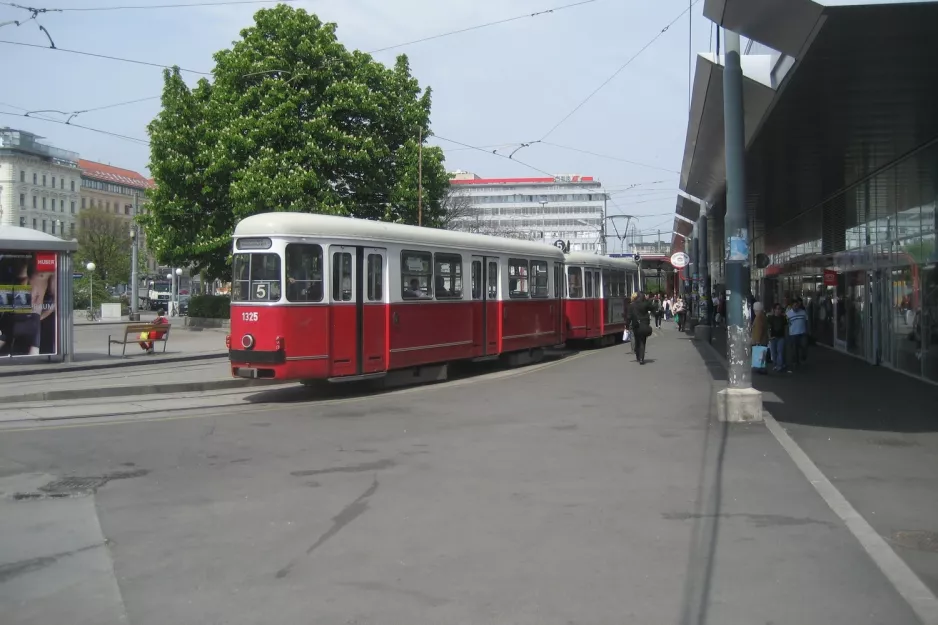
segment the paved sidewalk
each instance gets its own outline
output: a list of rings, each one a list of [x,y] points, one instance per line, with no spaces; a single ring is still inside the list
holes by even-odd
[[[272,381],[232,378],[227,359],[209,359],[186,362],[166,362],[152,361],[139,366],[85,370],[63,370],[39,372],[0,380],[0,421],[5,412],[21,406],[12,405],[25,402],[43,403],[76,399],[144,395],[167,395],[175,393],[241,388],[268,384]]]
[[[161,343],[156,344],[156,354],[148,355],[136,344],[127,345],[125,358],[121,358],[122,345],[112,345],[110,357],[108,353],[108,337],[122,338],[125,323],[100,323],[76,325],[74,331],[74,358],[72,363],[52,362],[45,356],[37,357],[0,358],[0,381],[5,377],[16,377],[28,374],[113,368],[130,368],[156,361],[173,362],[227,357],[225,342],[227,330],[217,329],[191,330],[185,327],[183,318],[173,321],[165,354]],[[0,382],[0,389],[6,384],[19,384],[14,380]]]
[[[331,402],[296,401],[286,390],[264,391],[265,402],[252,411],[99,424],[95,427],[25,428],[0,435],[0,470],[61,476],[110,476],[131,470],[136,477],[109,481],[92,496],[114,566],[128,623],[143,625],[276,622],[284,625],[350,623],[514,623],[519,625],[620,624],[915,625],[919,620],[763,424],[729,426],[715,421],[713,403],[723,369],[712,351],[668,330],[649,340],[646,366],[637,365],[626,347],[588,351],[544,367]],[[34,554],[20,551],[12,563],[0,559],[13,584],[67,576],[68,559],[52,562],[38,574],[22,568]],[[93,598],[50,594],[43,603],[49,614],[66,605],[79,616],[100,608]],[[55,540],[57,527],[37,528],[34,546]],[[106,588],[110,573],[101,567],[89,579]],[[0,498],[0,518],[20,502]],[[19,541],[20,535],[6,532],[0,541]]]
[[[764,405],[855,508],[893,548],[931,589],[938,595],[938,387],[821,347],[814,347],[804,368],[791,374],[754,375],[754,386],[764,392]]]

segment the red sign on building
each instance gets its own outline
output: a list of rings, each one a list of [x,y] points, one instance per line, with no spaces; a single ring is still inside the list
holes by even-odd
[[[56,254],[53,252],[38,252],[35,254],[36,264],[36,271],[42,273],[55,272],[56,268]]]
[[[825,286],[837,286],[837,272],[833,270],[824,270],[823,275],[823,282]]]

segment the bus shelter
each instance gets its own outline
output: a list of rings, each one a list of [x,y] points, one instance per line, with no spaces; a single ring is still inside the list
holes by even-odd
[[[0,358],[56,357],[65,362],[71,362],[73,354],[73,328],[72,253],[77,250],[78,242],[65,240],[36,230],[8,225],[0,225]]]

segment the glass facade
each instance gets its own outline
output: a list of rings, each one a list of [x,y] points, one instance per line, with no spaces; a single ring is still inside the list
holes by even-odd
[[[799,219],[822,226],[820,238],[771,255],[772,265],[761,274],[761,296],[768,303],[802,297],[811,318],[811,333],[816,341],[857,357],[938,383],[938,214],[935,209],[938,198],[938,146],[933,146],[891,166]]]

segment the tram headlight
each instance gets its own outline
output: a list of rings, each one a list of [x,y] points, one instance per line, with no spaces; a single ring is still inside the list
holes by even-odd
[[[249,350],[253,348],[255,344],[255,338],[250,334],[246,334],[241,338],[241,343],[243,348]]]

